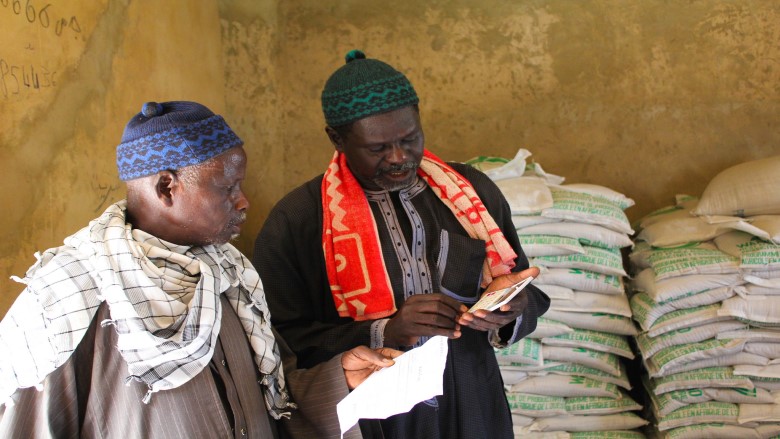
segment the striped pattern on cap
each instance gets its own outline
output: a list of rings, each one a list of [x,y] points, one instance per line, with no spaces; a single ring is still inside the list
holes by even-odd
[[[117,148],[117,164],[120,179],[125,181],[153,174],[163,170],[174,170],[201,163],[224,152],[233,147],[243,145],[243,141],[236,135],[221,116],[214,114],[204,106],[193,102],[174,101],[160,104],[152,102],[145,104],[141,112],[134,116],[128,124],[122,138],[122,142]]]

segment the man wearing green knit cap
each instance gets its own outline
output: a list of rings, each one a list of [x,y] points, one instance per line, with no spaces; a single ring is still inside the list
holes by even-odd
[[[363,420],[348,433],[368,438],[513,438],[511,418],[493,348],[513,344],[536,329],[536,319],[548,309],[549,297],[532,285],[495,311],[468,311],[482,294],[507,287],[539,272],[530,267],[515,233],[508,204],[496,186],[483,173],[460,163],[445,163],[425,148],[417,95],[407,77],[382,61],[366,58],[361,51],[352,51],[346,57],[347,63],[333,73],[323,87],[322,106],[327,126],[325,131],[336,150],[326,172],[289,193],[274,207],[257,238],[254,263],[262,277],[275,326],[298,356],[300,367],[312,367],[356,345],[410,349],[420,346],[433,336],[449,337],[443,394],[419,403],[408,412],[380,420]],[[338,431],[319,431],[320,437],[338,436]]]

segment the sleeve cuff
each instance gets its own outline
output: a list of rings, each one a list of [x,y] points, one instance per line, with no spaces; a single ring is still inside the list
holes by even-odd
[[[389,322],[389,319],[380,319],[372,322],[370,329],[371,337],[370,344],[370,348],[375,349],[384,347],[384,332],[386,324]]]
[[[500,332],[501,328],[489,331],[488,335],[490,344],[495,348],[504,348],[508,346],[513,344],[519,340],[518,334],[522,325],[523,319],[522,313],[516,320],[514,326],[511,337],[505,341],[501,339]]]

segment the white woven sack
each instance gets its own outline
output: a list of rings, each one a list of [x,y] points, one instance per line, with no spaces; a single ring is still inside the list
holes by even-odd
[[[513,159],[509,160],[499,157],[483,156],[475,157],[467,161],[466,163],[485,173],[490,178],[495,181],[507,178],[520,177],[525,172],[526,164],[526,159],[532,155],[527,149],[520,148]]]
[[[709,183],[701,196],[699,204],[693,212],[696,215],[732,215],[736,216],[773,215],[780,214],[780,159],[780,155],[735,165],[726,169],[715,176]]]
[[[632,242],[627,234],[615,231],[608,228],[593,224],[587,224],[568,221],[562,221],[560,222],[551,222],[540,224],[531,225],[527,227],[517,229],[518,235],[533,235],[537,234],[563,236],[576,239],[581,243],[587,245],[604,248],[621,248],[631,246]]]
[[[624,210],[634,205],[635,204],[634,200],[621,193],[607,187],[594,184],[580,183],[575,183],[573,184],[559,185],[560,188],[576,192],[584,193],[605,198],[618,205]]]
[[[513,215],[526,215],[535,214],[553,206],[553,200],[552,193],[542,179],[535,177],[514,177],[496,181],[496,184],[509,204],[510,210]]]
[[[632,412],[618,413],[620,414],[597,416],[590,416],[584,415],[576,416],[570,415],[558,417],[544,418],[537,419],[529,428],[530,431],[564,431],[573,432],[635,429],[648,424],[648,421],[641,418]]]

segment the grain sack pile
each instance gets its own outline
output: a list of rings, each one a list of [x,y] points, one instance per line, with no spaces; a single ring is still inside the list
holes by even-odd
[[[484,171],[499,187],[509,203],[519,238],[532,266],[540,267],[542,271],[534,283],[551,297],[551,308],[538,322],[537,330],[514,346],[496,351],[513,416],[516,438],[601,438],[632,439],[645,437],[638,429],[648,423],[635,413],[643,408],[629,394],[631,387],[625,362],[635,357],[627,338],[637,335],[623,279],[626,275],[620,249],[632,245],[630,236],[633,232],[624,211],[634,203],[622,194],[601,186],[586,184],[563,184],[564,178],[546,173],[538,164],[525,162],[531,154],[522,148],[513,160],[490,157],[478,157],[467,162]]]
[[[644,368],[643,383],[650,401],[648,418],[652,420],[653,434],[661,438],[768,438],[780,435],[780,156],[739,165],[722,172],[711,181],[700,198],[680,195],[673,205],[650,214],[638,222],[636,241],[630,256],[632,280],[630,286],[632,313],[641,330],[636,340]]]

